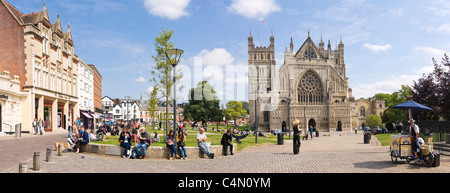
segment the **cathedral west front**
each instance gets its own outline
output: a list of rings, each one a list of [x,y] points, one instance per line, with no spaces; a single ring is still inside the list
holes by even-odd
[[[257,112],[258,131],[280,130],[286,133],[295,120],[299,120],[301,129],[313,127],[320,132],[339,131],[349,131],[355,128],[365,126],[365,118],[370,114],[375,113],[381,115],[384,111],[384,101],[360,99],[356,101],[352,94],[352,90],[348,85],[350,80],[346,76],[346,67],[344,58],[344,45],[341,39],[333,51],[329,40],[326,47],[322,39],[318,46],[313,42],[308,31],[308,36],[304,42],[298,49],[294,49],[294,43],[292,37],[289,48],[285,48],[283,65],[278,69],[276,69],[274,35],[270,35],[270,46],[254,46],[252,34],[248,38],[248,69],[250,124],[253,128],[255,124],[255,112]]]

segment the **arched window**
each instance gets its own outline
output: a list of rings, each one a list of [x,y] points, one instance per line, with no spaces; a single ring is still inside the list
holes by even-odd
[[[360,115],[361,117],[365,117],[365,108],[363,105],[360,109]]]
[[[311,71],[309,71],[305,73],[305,74],[300,80],[298,87],[298,102],[302,104],[321,104],[324,102],[323,89],[322,84],[320,79],[316,74]]]

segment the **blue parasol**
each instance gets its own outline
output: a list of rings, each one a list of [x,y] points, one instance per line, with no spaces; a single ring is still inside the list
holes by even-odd
[[[396,109],[409,110],[409,117],[411,120],[412,116],[412,110],[418,111],[433,110],[433,109],[418,103],[414,101],[409,101],[392,107],[390,107]]]

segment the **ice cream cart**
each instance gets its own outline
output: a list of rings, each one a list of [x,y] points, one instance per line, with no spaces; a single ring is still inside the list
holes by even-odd
[[[412,161],[417,159],[417,161],[428,167],[432,165],[434,161],[434,157],[433,150],[432,138],[429,138],[428,144],[425,144],[421,145],[422,153],[421,155],[416,153],[417,152],[413,152],[412,147],[412,141],[411,136],[407,135],[391,135],[390,151],[391,161],[394,163],[398,163],[398,159],[402,160],[404,159],[409,163]]]

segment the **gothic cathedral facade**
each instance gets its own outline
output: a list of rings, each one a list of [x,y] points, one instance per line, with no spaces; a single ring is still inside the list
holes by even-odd
[[[254,46],[252,34],[248,38],[248,69],[250,124],[255,128],[255,111],[259,131],[269,131],[274,130],[287,131],[295,120],[300,120],[301,129],[312,127],[320,132],[339,131],[349,131],[359,126],[364,126],[365,117],[372,112],[368,112],[363,115],[360,114],[359,101],[368,103],[381,102],[384,109],[384,101],[378,101],[361,99],[356,101],[352,94],[352,90],[349,86],[349,80],[346,76],[346,67],[344,59],[344,45],[341,40],[333,51],[329,40],[326,48],[322,39],[318,47],[311,39],[308,31],[308,37],[299,49],[295,51],[292,37],[289,51],[286,47],[284,55],[284,62],[278,70],[275,66],[274,35],[270,35],[270,46]],[[382,112],[381,106],[377,106],[376,112]]]

